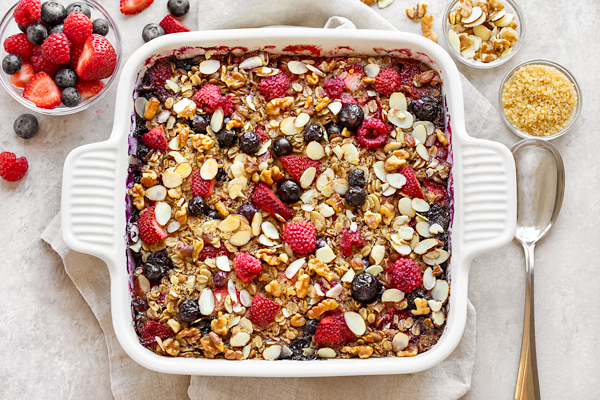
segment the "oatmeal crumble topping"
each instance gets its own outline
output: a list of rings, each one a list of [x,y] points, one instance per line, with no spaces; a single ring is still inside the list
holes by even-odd
[[[132,313],[141,344],[161,355],[173,357],[225,358],[229,360],[397,357],[413,356],[433,347],[442,334],[448,309],[448,274],[451,191],[448,187],[451,136],[446,132],[440,76],[420,61],[387,56],[314,58],[254,52],[240,56],[212,50],[201,56],[182,60],[167,58],[158,61],[148,70],[135,96],[136,119],[132,132],[134,162],[130,166],[128,242],[132,281]]]

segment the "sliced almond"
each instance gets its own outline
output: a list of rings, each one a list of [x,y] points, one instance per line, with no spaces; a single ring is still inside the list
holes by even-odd
[[[377,265],[373,265],[365,269],[365,273],[366,272],[372,275],[376,276],[383,272],[383,268],[381,266]]]
[[[241,185],[235,185],[237,184],[232,185],[230,184],[228,191],[229,196],[231,199],[235,199],[242,196],[243,188]]]
[[[270,222],[266,221],[261,224],[261,228],[264,234],[269,238],[273,240],[278,240],[280,237],[279,232],[275,226]]]
[[[420,124],[415,127],[412,132],[412,136],[421,143],[425,143],[425,142],[427,138],[427,131],[424,125]]]
[[[314,72],[318,75],[324,77],[322,76],[326,76],[325,75],[321,70],[314,66],[310,64],[306,64],[307,68],[312,72]]]
[[[318,206],[318,211],[326,218],[333,216],[335,213],[334,209],[330,206],[326,204],[322,203]]]
[[[344,154],[342,149],[341,147],[336,145],[332,150],[335,155],[341,160]]]
[[[233,245],[239,247],[246,245],[250,240],[251,238],[251,233],[245,230],[240,230],[230,237],[229,242]]]
[[[344,319],[348,327],[355,335],[359,336],[363,335],[366,331],[366,324],[363,318],[356,312],[349,311],[344,313]]]
[[[210,125],[210,127],[215,133],[220,131],[223,125],[224,117],[223,110],[219,106],[214,112],[211,118]]]
[[[263,244],[264,246],[271,247],[275,246],[278,243],[276,243],[263,234],[262,233],[259,237],[259,243]]]
[[[343,159],[344,159],[350,163],[355,165],[358,164],[359,160],[359,154],[358,150],[354,144],[350,143],[346,143],[341,146],[344,153]]]
[[[472,28],[475,35],[476,36],[485,41],[489,40],[492,34],[491,30],[490,30],[486,27],[483,25],[479,25]]]
[[[420,254],[424,254],[430,249],[436,246],[437,244],[437,239],[431,238],[430,238],[419,242],[419,243],[414,249],[415,253]]]
[[[432,258],[428,257],[429,253],[423,255],[423,261],[428,265],[439,265],[443,263],[448,260],[449,256],[448,252],[442,249],[437,249],[438,256],[434,258]]]
[[[239,66],[240,69],[251,69],[255,68],[260,67],[263,65],[263,61],[260,57],[256,56],[254,56],[248,58],[240,63]]]
[[[302,128],[297,127],[295,124],[295,117],[286,117],[280,122],[279,127],[282,133],[288,136],[294,135],[302,132]]]
[[[411,205],[414,210],[418,212],[424,213],[428,211],[429,211],[430,207],[428,202],[423,199],[417,198],[413,198],[411,202]]]
[[[167,188],[174,188],[180,186],[183,181],[182,176],[171,170],[165,170],[162,175],[162,179],[163,185]]]
[[[160,185],[155,185],[155,186],[148,188],[145,192],[145,196],[149,199],[155,201],[161,201],[165,199],[167,194],[167,190],[164,186]]]
[[[299,75],[305,74],[308,70],[307,65],[304,63],[300,61],[289,61],[287,65],[289,70],[292,74]]]
[[[325,151],[323,147],[319,142],[315,141],[310,141],[306,147],[306,153],[307,157],[313,160],[319,160],[325,157]]]
[[[486,21],[487,17],[488,16],[484,13],[482,13],[480,17],[476,20],[470,23],[465,23],[464,26],[468,28],[470,27],[474,27],[482,24]]]
[[[156,204],[155,209],[155,216],[157,223],[163,226],[167,224],[171,217],[171,212],[172,210],[170,205],[164,202],[160,202]]]
[[[316,196],[317,193],[316,193],[314,189],[312,189],[305,191],[300,197],[301,201],[306,204],[310,203]],[[320,177],[324,175],[322,174],[321,174]]]
[[[274,360],[278,358],[280,356],[281,352],[281,347],[277,345],[273,345],[268,347],[264,350],[262,354],[264,359],[269,360]]]
[[[504,27],[509,25],[514,19],[514,14],[509,13],[507,12],[506,14],[499,19],[493,22],[494,25],[500,27]]]
[[[250,336],[248,333],[244,332],[238,332],[231,337],[229,342],[232,347],[242,347],[246,345],[249,341],[250,340]]]
[[[373,169],[375,173],[375,174],[380,181],[385,182],[387,181],[387,176],[388,172],[385,169],[385,165],[384,161],[378,161],[373,164]]]
[[[285,272],[285,274],[288,279],[292,279],[295,276],[302,266],[306,264],[306,258],[300,258],[290,263]]]
[[[430,232],[430,226],[428,222],[424,221],[418,221],[415,227],[420,236],[425,238],[429,238],[432,236]]]
[[[206,60],[201,62],[199,66],[199,69],[202,74],[208,75],[212,74],[216,72],[220,69],[220,65],[221,65],[219,60],[211,59],[210,60]]]
[[[445,320],[445,314],[441,311],[431,312],[431,318],[433,322],[436,327],[440,327],[444,324]]]
[[[169,233],[173,233],[177,231],[181,226],[181,223],[177,221],[171,221],[167,226],[167,232]]]
[[[349,184],[348,183],[345,179],[340,178],[331,182],[331,187],[336,193],[340,195],[344,195],[349,188]]]
[[[491,15],[490,21],[494,22],[499,20],[506,15],[506,11],[507,10],[503,9],[501,10],[500,10]]]
[[[431,291],[431,295],[434,299],[442,302],[443,303],[447,300],[449,292],[449,287],[448,283],[444,280],[437,280],[435,284],[435,285]]]
[[[400,351],[404,349],[408,346],[410,338],[405,333],[399,332],[394,337],[392,343],[392,347],[394,351]]]
[[[184,162],[180,164],[175,168],[174,172],[181,176],[181,178],[185,179],[186,178],[192,173],[192,168],[190,164],[186,162]]]
[[[399,212],[403,215],[413,218],[416,214],[416,213],[412,206],[412,202],[410,198],[406,197],[403,197],[403,198],[399,200],[398,205]]]
[[[353,280],[356,274],[352,268],[351,268],[342,276],[341,280],[342,282],[351,283]]]
[[[322,358],[333,358],[337,355],[334,349],[328,347],[324,347],[317,350],[317,356],[321,357]]]
[[[371,78],[375,78],[379,73],[380,72],[380,68],[379,65],[372,63],[371,63],[366,66],[365,66],[364,70],[366,75]]]
[[[176,151],[171,151],[167,154],[172,157],[178,164],[183,163],[187,161],[184,156],[180,153]]]
[[[399,173],[388,173],[386,177],[387,182],[393,187],[397,189],[401,189],[404,185],[406,182],[406,177],[403,175]]]
[[[404,226],[399,230],[398,235],[402,240],[406,241],[410,241],[412,238],[414,234],[414,230],[412,227],[408,226]]]
[[[391,196],[396,193],[397,189],[391,186],[390,186],[382,192],[382,196]]]
[[[227,256],[223,255],[224,256],[219,256],[215,258],[216,265],[219,270],[227,272],[231,271],[231,267],[229,258]]]
[[[433,271],[431,267],[428,267],[423,274],[423,287],[427,290],[432,290],[436,283],[436,279],[433,275]]]
[[[341,110],[342,106],[342,103],[339,101],[334,101],[330,103],[329,103],[327,107],[331,112],[333,115],[337,115]]]
[[[417,129],[417,127],[421,125],[425,127],[427,134],[427,135],[431,135],[434,133],[435,127],[433,123],[429,121],[417,121],[413,123],[413,130],[416,129]]]
[[[260,148],[259,149],[256,154],[256,156],[259,156],[266,153],[270,147],[272,142],[272,140],[270,139],[262,143]]]
[[[299,182],[301,187],[305,189],[309,187],[315,179],[316,173],[317,172],[315,167],[311,167],[307,169],[306,169],[302,175]]]
[[[377,4],[379,9],[383,9],[389,6],[393,3],[394,0],[378,0]]]
[[[390,108],[396,108],[396,110],[405,111],[407,111],[407,101],[405,95],[401,92],[395,92],[390,95],[389,100],[389,104]]]
[[[383,260],[385,256],[385,246],[381,245],[377,245],[373,246],[370,255],[373,260],[374,264],[379,265],[380,265]]]
[[[202,292],[199,299],[198,304],[199,302],[200,313],[204,315],[211,315],[214,310],[215,302],[213,293],[211,289],[205,288]]]
[[[147,101],[149,100],[143,97],[137,97],[134,103],[134,107],[136,112],[140,118],[144,118],[145,109]]]
[[[329,298],[336,298],[341,294],[343,290],[343,286],[341,284],[337,284],[327,291],[325,295]]]
[[[326,246],[319,248],[315,253],[315,257],[324,263],[329,263],[333,261],[336,257],[336,256],[332,249],[328,246]]]
[[[425,145],[421,143],[417,143],[416,147],[416,151],[419,156],[425,161],[428,161],[430,158],[429,154]]]
[[[408,245],[407,244],[403,244],[399,245],[391,241],[389,242],[393,249],[401,255],[408,255],[412,252],[412,248]]]
[[[294,125],[299,128],[303,127],[308,123],[310,119],[310,115],[306,113],[303,112],[299,114],[298,115],[295,120]]]
[[[460,53],[460,40],[457,34],[454,30],[450,29],[448,32],[448,41],[449,41],[451,45],[457,53]]]
[[[483,10],[479,7],[475,6],[477,7],[473,7],[470,15],[466,17],[463,17],[461,21],[462,24],[468,24],[473,22],[477,20],[483,14]]]
[[[263,219],[262,215],[260,212],[256,212],[253,217],[251,228],[252,228],[252,233],[255,237],[259,235],[261,230],[261,226]]]
[[[381,299],[384,302],[399,302],[403,300],[404,298],[404,293],[398,289],[392,288],[393,289],[388,289],[383,292]]]
[[[176,151],[181,149],[179,143],[179,141],[178,137],[175,137],[170,140],[168,145],[169,149],[174,150]]]
[[[433,234],[437,234],[445,232],[442,226],[436,223],[435,223],[430,226],[429,227],[429,233]]]
[[[412,114],[406,111],[399,110],[394,113],[390,114],[388,112],[388,121],[398,127],[402,129],[407,129],[411,127],[414,121],[414,118]]]
[[[248,291],[249,290],[243,289],[240,293],[240,298],[241,304],[245,307],[250,307],[252,303],[252,297]],[[250,321],[243,317],[240,321],[240,325],[244,326],[244,328],[250,332],[252,332],[252,324],[250,323],[248,328],[244,320]]]
[[[216,159],[211,157],[204,162],[200,170],[201,178],[205,180],[211,180],[217,175],[218,171],[218,164]]]

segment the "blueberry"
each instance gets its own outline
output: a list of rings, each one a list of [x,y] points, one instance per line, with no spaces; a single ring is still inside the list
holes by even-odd
[[[62,91],[61,100],[63,104],[67,107],[74,107],[80,104],[81,100],[81,96],[79,92],[76,88],[72,87],[67,87],[69,88],[66,88]]]
[[[169,13],[177,17],[179,17],[184,15],[189,11],[190,7],[189,0],[169,0],[167,4],[167,6]]]
[[[56,74],[55,78],[55,82],[58,87],[63,88],[73,87],[77,84],[78,77],[75,71],[69,68],[64,68],[59,70]]]
[[[316,333],[317,325],[319,324],[319,320],[315,319],[308,319],[305,324],[302,328],[303,334],[306,337],[312,337]]]
[[[362,109],[359,105],[352,103],[348,103],[350,104],[343,105],[340,111],[337,116],[339,124],[351,130],[357,129],[362,123],[364,119],[364,113]]]
[[[236,143],[238,139],[237,135],[235,131],[226,129],[223,129],[218,132],[217,131],[216,137],[220,147],[223,148],[227,148],[231,147],[236,144]]]
[[[321,237],[318,237],[316,241],[315,251],[316,250],[317,250],[328,245],[326,241],[326,240]]]
[[[13,126],[16,134],[20,137],[24,139],[29,139],[33,137],[38,133],[39,127],[38,121],[36,117],[30,114],[23,114],[18,117],[15,121]]]
[[[216,180],[216,182],[222,183],[227,181],[229,177],[223,168],[219,168],[217,172],[217,174],[215,178]]]
[[[41,45],[48,36],[48,32],[46,27],[42,24],[38,22],[30,24],[27,28],[27,35],[28,39],[32,44],[37,45]]]
[[[48,32],[48,36],[49,35],[56,33],[64,33],[64,27],[62,23],[60,24],[59,24],[52,26]]]
[[[197,301],[189,300],[184,300],[179,306],[179,315],[182,321],[188,322],[192,322],[196,320],[200,317],[200,310],[199,305]]]
[[[304,349],[311,347],[312,340],[310,338],[303,337],[299,338],[293,339],[290,343],[288,347],[292,353],[287,357],[297,360],[301,360],[308,359],[304,354]]]
[[[195,114],[192,123],[192,127],[196,133],[205,133],[207,127],[209,123],[209,120],[206,115],[200,114]]]
[[[92,24],[93,26],[93,33],[99,34],[100,35],[105,36],[108,34],[109,30],[109,26],[106,20],[102,19],[95,19]]]
[[[369,273],[363,273],[356,275],[352,281],[351,288],[352,297],[356,300],[365,303],[371,303],[377,298],[380,293],[381,284],[377,278],[373,275]]]
[[[419,288],[417,288],[406,296],[409,310],[410,309],[416,309],[416,304],[415,306],[414,300],[417,298],[422,298],[427,299],[427,293],[423,290]]]
[[[261,145],[261,141],[260,136],[256,133],[252,131],[245,131],[240,137],[239,142],[240,150],[247,154],[254,154],[260,149]]]
[[[72,12],[77,11],[81,12],[89,18],[91,18],[91,10],[89,6],[86,3],[82,2],[76,2],[69,4],[66,8],[66,15],[68,15]]]
[[[168,270],[173,268],[173,264],[165,250],[160,251],[150,255],[147,260],[143,267],[144,269],[144,275],[150,280],[160,280],[168,271]]]
[[[349,172],[347,180],[350,186],[353,186],[364,187],[366,183],[366,179],[364,171],[360,169],[355,169]]]
[[[24,33],[26,33],[27,28],[26,26],[22,26],[18,25],[19,30]]]
[[[300,198],[302,191],[301,187],[298,183],[294,181],[289,179],[285,179],[278,184],[277,191],[278,196],[283,202],[288,203],[293,203],[297,202]]]
[[[333,121],[326,125],[326,130],[329,137],[331,139],[333,135],[339,135],[341,134],[343,130],[343,126]]]
[[[158,37],[165,35],[165,32],[163,28],[159,25],[155,23],[152,23],[148,24],[143,28],[142,35],[144,42],[148,42]]]
[[[204,214],[206,208],[206,204],[204,198],[200,196],[195,196],[189,201],[188,208],[189,213],[194,216],[199,216]]]
[[[151,149],[144,144],[140,141],[137,143],[136,154],[140,160],[144,160],[148,154],[151,150]]]
[[[431,205],[427,214],[427,218],[430,224],[438,223],[445,231],[448,229],[450,222],[450,213],[448,209],[438,204]]]
[[[242,215],[244,217],[250,222],[251,222],[254,216],[257,211],[257,209],[255,205],[251,203],[245,203],[240,206],[238,210],[238,214]]]
[[[218,271],[213,277],[213,282],[215,286],[220,287],[227,285],[228,281],[228,277],[226,272],[222,271]]]
[[[2,61],[2,68],[5,73],[9,75],[13,75],[19,72],[21,68],[23,63],[21,57],[15,54],[8,54]]]
[[[49,26],[53,26],[59,24],[63,22],[67,15],[66,10],[63,5],[57,2],[53,1],[47,1],[42,4],[41,11],[41,21]]]
[[[320,125],[316,124],[308,124],[303,131],[304,136],[306,141],[309,142],[313,141],[320,142],[324,139],[325,134],[325,130]]]
[[[201,334],[205,336],[209,334],[211,331],[211,321],[215,318],[210,317],[206,317],[201,320],[198,324],[198,328],[199,328]]]
[[[273,140],[271,147],[272,152],[278,157],[288,155],[292,153],[292,145],[290,141],[286,138],[280,136]]]
[[[411,103],[411,108],[417,119],[421,121],[429,121],[433,122],[440,113],[440,104],[437,99],[431,96],[423,96]]]
[[[352,206],[357,207],[361,207],[365,202],[366,198],[366,194],[365,190],[361,187],[357,186],[352,186],[346,191],[345,196],[346,202]]]
[[[207,217],[212,219],[217,220],[221,219],[221,216],[219,212],[214,209],[206,209],[204,213]]]

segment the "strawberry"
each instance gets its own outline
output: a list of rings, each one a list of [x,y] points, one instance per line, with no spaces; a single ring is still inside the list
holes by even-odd
[[[289,223],[284,227],[283,238],[284,242],[289,245],[294,252],[300,255],[306,255],[314,251],[316,244],[316,232],[313,224],[306,221],[302,221],[300,222],[295,222]]]
[[[391,267],[386,268],[386,280],[390,286],[399,290],[406,294],[410,293],[419,287],[422,283],[422,273],[421,268],[411,259],[402,257],[397,259]]]
[[[45,59],[42,54],[34,54],[30,61],[36,73],[42,72],[46,73],[52,77],[54,77],[61,66],[57,64],[51,62]]]
[[[218,248],[209,243],[206,243],[203,248],[199,254],[198,258],[201,262],[209,258],[215,258],[222,255],[228,256],[231,254],[223,244]]]
[[[132,15],[140,13],[152,4],[154,0],[120,0],[120,10],[122,14],[127,15]]]
[[[154,87],[156,93],[160,99],[164,101],[170,96],[167,91],[165,87],[166,80],[170,79],[172,74],[171,66],[165,62],[159,62],[150,67],[146,73],[144,79],[150,86]]]
[[[349,92],[354,92],[359,89],[362,85],[362,80],[365,76],[364,69],[361,65],[356,65],[354,64],[346,67],[347,74],[344,80],[346,88]]]
[[[163,18],[163,20],[158,24],[162,27],[166,34],[176,33],[181,32],[189,32],[190,30],[172,15],[169,14]]]
[[[172,336],[173,332],[171,328],[167,325],[151,320],[149,320],[145,325],[141,333],[141,344],[145,346],[156,344],[156,337],[159,337],[162,341]]]
[[[376,77],[375,82],[375,87],[378,92],[384,95],[389,96],[399,88],[401,83],[399,74],[394,69],[390,68],[382,68]]]
[[[220,106],[221,100],[221,89],[217,86],[213,84],[207,84],[202,87],[194,94],[193,99],[197,106],[207,113],[212,113]]]
[[[60,90],[53,80],[51,76],[44,72],[36,73],[24,89],[23,96],[26,99],[33,102],[37,107],[47,109],[53,109],[61,104],[61,92]]]
[[[92,21],[85,15],[79,11],[74,11],[67,16],[63,22],[63,29],[64,33],[68,36],[70,40],[76,43],[81,43],[86,41],[89,36],[93,34],[93,28]]]
[[[24,62],[29,61],[33,53],[36,46],[29,41],[27,37],[26,33],[21,33],[10,36],[6,38],[3,44],[5,51],[9,54],[14,54],[19,55]]]
[[[15,153],[6,152],[2,152],[0,155],[0,176],[4,179],[8,181],[13,182],[20,180],[24,176],[28,169],[28,163],[25,157],[16,158]]]
[[[274,216],[278,215],[287,221],[293,217],[293,212],[283,204],[270,188],[264,183],[259,183],[254,189],[251,195],[251,201],[258,207],[268,212]]]
[[[266,298],[259,294],[256,294],[252,300],[252,304],[248,313],[247,318],[260,328],[264,328],[268,326],[273,320],[280,308],[276,303]]]
[[[162,151],[168,150],[168,145],[167,141],[166,136],[162,127],[163,126],[158,126],[147,132],[143,134],[142,139],[143,143],[150,148]]]
[[[350,341],[354,336],[348,327],[345,321],[342,313],[335,313],[335,314],[327,316],[321,320],[317,326],[314,339],[317,342],[342,343]]]
[[[196,196],[207,197],[211,195],[215,184],[216,178],[209,180],[204,180],[201,176],[200,170],[195,170],[192,175],[192,181],[191,190],[193,195]]]
[[[20,0],[17,5],[13,13],[13,16],[16,22],[19,26],[26,27],[32,23],[39,21],[41,16],[41,5],[40,0]]]
[[[402,186],[401,193],[405,195],[417,198],[424,198],[420,184],[415,175],[413,168],[409,167],[406,167],[399,171],[399,173],[406,177],[406,183]]]
[[[352,231],[348,229],[343,229],[341,232],[342,236],[341,237],[339,246],[342,251],[342,253],[345,257],[349,257],[353,254],[352,250],[352,246],[356,246],[361,247],[364,243],[361,235],[359,231]]]
[[[212,289],[214,298],[214,313],[218,313],[224,310],[225,310],[225,302],[226,298],[229,294],[228,288],[227,285],[226,286]]]
[[[313,160],[307,157],[303,156],[283,156],[278,158],[279,160],[294,179],[299,182],[302,175],[308,168],[313,167],[318,171],[320,166],[320,161]]]
[[[431,203],[435,203],[446,198],[447,191],[445,187],[441,185],[434,182],[428,182],[426,185],[426,199]]]
[[[73,43],[71,50],[69,65],[74,69],[76,68],[80,57],[83,51],[83,50],[85,43]]]
[[[87,100],[97,95],[105,86],[104,82],[100,81],[101,80],[89,81],[79,80],[75,86],[81,96],[81,101]]]
[[[154,206],[143,209],[140,215],[137,223],[138,225],[139,234],[143,242],[149,245],[152,245],[157,243],[164,239],[167,235],[165,229],[158,224],[155,217],[155,206]]]
[[[42,45],[42,54],[45,59],[53,63],[60,65],[67,63],[70,59],[71,43],[68,37],[63,33],[53,33],[45,39]]]
[[[16,87],[21,88],[25,88],[26,86],[31,80],[35,74],[35,70],[33,66],[30,62],[24,62],[21,68],[17,74],[11,75],[10,79],[12,84]]]
[[[116,67],[117,57],[114,49],[108,40],[104,36],[97,34],[93,34],[87,38],[76,68],[76,73],[80,79],[91,81],[110,77],[113,73]]]
[[[250,282],[261,274],[263,269],[261,261],[255,257],[251,255],[246,253],[241,252],[237,253],[233,261],[233,267],[238,278],[240,278],[244,282],[248,283]]]
[[[291,83],[289,76],[283,72],[279,72],[278,74],[271,76],[265,77],[261,79],[258,86],[260,93],[264,96],[267,101],[269,101],[274,98],[278,98],[283,97],[286,95]]]

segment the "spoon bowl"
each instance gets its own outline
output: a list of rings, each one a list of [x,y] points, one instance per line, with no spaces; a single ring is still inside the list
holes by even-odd
[[[562,203],[564,192],[564,166],[558,150],[547,141],[528,139],[519,142],[511,148],[515,159],[517,174],[517,225],[514,237],[522,244],[525,252],[526,268],[526,283],[525,312],[522,345],[515,400],[540,400],[540,393],[536,359],[535,340],[534,305],[534,249],[536,244],[549,230],[557,219]]]

